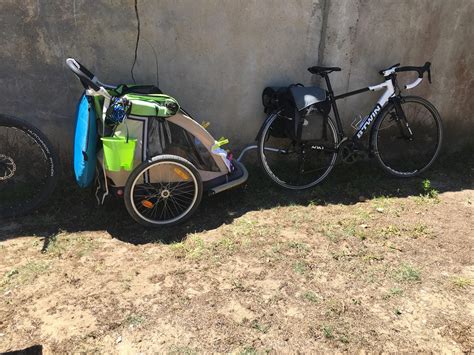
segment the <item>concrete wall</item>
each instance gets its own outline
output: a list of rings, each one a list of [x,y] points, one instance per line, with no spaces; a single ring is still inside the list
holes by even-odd
[[[473,0],[407,0],[403,1],[381,0],[244,0],[138,0],[141,33],[135,77],[139,83],[158,83],[162,90],[173,96],[200,121],[204,120],[212,122],[210,131],[218,137],[224,135],[230,138],[235,149],[251,143],[263,119],[260,95],[265,86],[299,82],[310,84],[314,79],[305,71],[308,66],[318,64],[339,65],[344,71],[331,75],[336,93],[380,82],[377,70],[391,64],[420,65],[429,59],[433,64],[433,86],[425,82],[412,93],[423,95],[434,102],[444,118],[450,150],[473,141],[474,109],[470,93],[473,83],[474,4]],[[101,80],[110,83],[130,83],[137,29],[133,0],[66,0],[62,1],[32,0],[1,0],[0,5],[0,88],[0,111],[29,119],[42,128],[60,148],[64,158],[69,158],[72,147],[75,104],[82,87],[63,63],[71,55],[94,71]],[[348,125],[355,114],[368,112],[377,95],[369,93],[346,100],[341,110]]]

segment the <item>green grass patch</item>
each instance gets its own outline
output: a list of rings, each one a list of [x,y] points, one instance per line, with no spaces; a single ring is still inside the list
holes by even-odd
[[[405,264],[400,267],[396,272],[396,277],[399,281],[410,282],[417,282],[421,281],[421,272],[411,265]]]
[[[306,273],[308,269],[308,265],[306,261],[302,260],[299,260],[293,264],[293,269],[295,273],[302,275]]]
[[[322,333],[324,337],[324,338],[329,339],[333,339],[334,337],[334,329],[332,326],[328,325],[323,325],[321,328]]]
[[[303,298],[308,301],[312,303],[317,303],[319,302],[319,298],[317,294],[311,291],[308,291],[303,294]]]
[[[203,239],[199,236],[195,234],[191,234],[187,239],[182,242],[175,243],[170,245],[170,249],[176,258],[200,258],[204,255],[207,250],[206,245]]]
[[[426,179],[422,181],[422,196],[426,198],[433,199],[439,199],[439,192],[435,189],[432,187],[431,182],[430,180]]]

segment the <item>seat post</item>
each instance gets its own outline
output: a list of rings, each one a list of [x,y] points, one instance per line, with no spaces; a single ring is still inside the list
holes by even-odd
[[[334,92],[333,92],[329,77],[327,73],[322,73],[321,76],[325,79],[328,91],[328,92],[330,95],[330,97],[333,97]]]

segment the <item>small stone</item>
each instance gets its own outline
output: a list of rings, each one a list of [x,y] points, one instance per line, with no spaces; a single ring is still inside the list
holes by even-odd
[[[4,296],[8,296],[12,294],[12,292],[13,291],[9,290],[5,292],[4,295]]]
[[[366,224],[361,224],[360,227],[366,229],[368,228],[368,225]]]
[[[116,344],[118,344],[122,342],[122,336],[118,336],[120,337],[117,337],[116,342]]]
[[[5,334],[4,333],[0,333],[0,337],[3,337]]]
[[[359,196],[359,198],[358,198],[360,202],[364,202],[368,199],[364,196],[363,195]]]
[[[380,213],[383,213],[384,211],[384,209],[380,207],[376,208],[376,211]]]

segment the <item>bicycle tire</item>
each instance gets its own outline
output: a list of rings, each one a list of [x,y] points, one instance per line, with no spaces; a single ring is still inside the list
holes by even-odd
[[[173,155],[160,155],[142,163],[132,172],[127,181],[125,188],[124,196],[126,208],[133,219],[140,224],[146,227],[172,226],[187,220],[197,209],[201,201],[203,193],[203,184],[198,170],[187,160],[181,157]],[[146,173],[154,167],[161,166],[159,165],[171,164],[178,168],[181,172],[178,174],[190,174],[191,179],[194,184],[195,191],[190,205],[184,211],[180,216],[167,220],[163,220],[153,219],[149,216],[145,215],[147,211],[142,209],[143,213],[138,209],[135,193],[138,181],[143,173]],[[158,196],[156,186],[152,186],[155,190],[155,201],[152,206],[146,208],[152,208],[160,203],[160,197],[164,195]],[[169,190],[167,186],[169,193],[165,199],[172,198],[172,192],[177,189]],[[151,198],[141,195],[141,202]],[[160,193],[164,190],[160,185]],[[163,211],[166,207],[165,205],[162,209]],[[178,203],[182,203],[181,199]]]
[[[266,121],[265,125],[262,130],[258,140],[258,155],[262,166],[267,175],[278,185],[287,189],[294,190],[304,190],[315,186],[323,181],[329,174],[334,167],[338,156],[338,151],[334,152],[329,165],[322,175],[316,180],[302,186],[289,184],[276,175],[269,166],[265,154],[265,141],[273,122],[279,117],[276,113],[274,117]],[[337,146],[339,139],[335,126],[331,119],[327,119],[327,125],[329,129],[328,135],[331,134],[333,138],[335,147]]]
[[[38,209],[52,194],[56,186],[59,179],[59,161],[58,156],[52,145],[45,135],[40,130],[24,120],[8,115],[0,114],[0,127],[12,128],[20,131],[24,133],[36,143],[44,157],[45,164],[47,164],[47,169],[45,166],[45,171],[47,172],[46,179],[43,187],[37,196],[26,204],[24,203],[16,207],[9,206],[5,202],[5,205],[0,204],[0,219],[4,218],[19,217]],[[0,151],[0,154],[5,153]],[[2,180],[0,184],[4,181]]]
[[[420,105],[430,113],[436,128],[437,135],[436,144],[430,157],[426,159],[427,163],[423,163],[421,167],[416,168],[409,171],[401,171],[401,169],[395,167],[395,162],[390,163],[388,157],[381,153],[381,146],[379,141],[381,134],[381,127],[387,117],[395,108],[393,103],[391,103],[385,107],[378,117],[374,124],[373,133],[371,136],[371,145],[375,156],[379,164],[385,172],[397,177],[401,177],[405,178],[417,176],[425,171],[434,163],[440,152],[444,134],[442,120],[436,108],[427,100],[421,97],[413,96],[406,96],[401,99],[402,109],[405,104],[411,104]],[[419,150],[414,153],[412,158],[408,157],[407,153],[405,157],[396,158],[392,160],[396,161],[403,162],[409,164],[413,163],[413,158],[422,154]],[[388,151],[400,153],[400,149],[396,149],[390,148]],[[416,131],[413,136],[416,137]],[[418,132],[422,131],[421,128]]]

